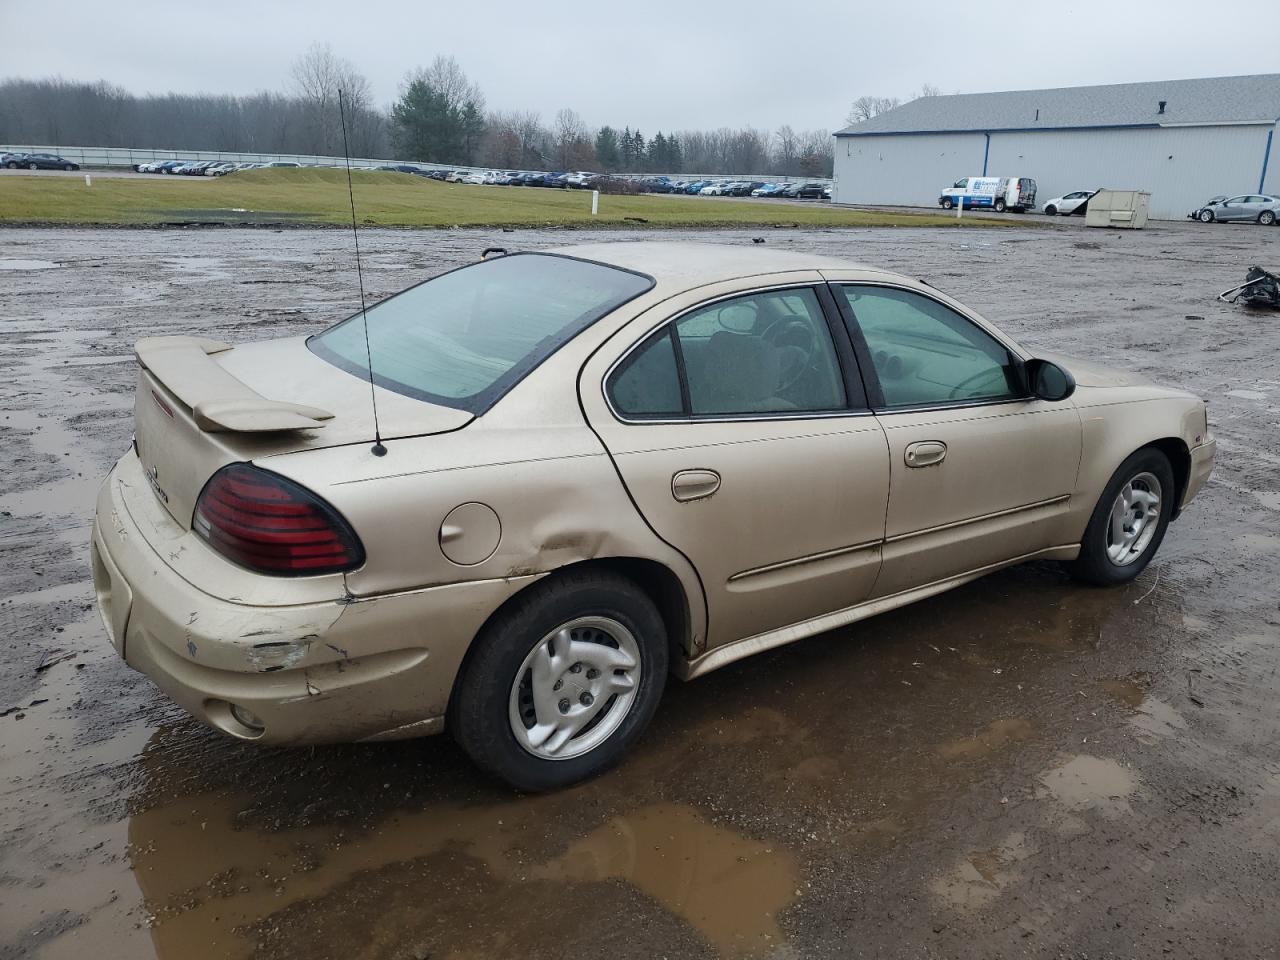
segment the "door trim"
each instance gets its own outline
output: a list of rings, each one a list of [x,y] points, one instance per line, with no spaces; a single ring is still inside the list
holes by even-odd
[[[1056,546],[984,566],[970,571],[891,595],[870,600],[807,620],[718,646],[697,658],[673,665],[673,669],[682,680],[690,680],[752,655],[865,619],[960,586],[996,570],[1037,559],[1070,560],[1078,556],[1081,545],[1077,543]]]
[[[735,573],[728,578],[727,582],[731,583],[759,575],[853,553],[878,547],[885,541],[876,539],[773,563]]]
[[[960,520],[894,535],[884,539],[886,544],[895,543],[933,533],[957,528],[1018,513],[1030,511],[1067,502],[1071,499],[1070,493],[1054,497]]]

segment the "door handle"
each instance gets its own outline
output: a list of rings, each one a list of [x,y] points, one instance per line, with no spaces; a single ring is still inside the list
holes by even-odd
[[[908,467],[924,467],[941,463],[947,454],[947,447],[945,443],[940,441],[920,441],[908,444],[905,450],[905,462]]]
[[[707,469],[690,469],[676,472],[672,477],[671,488],[674,499],[680,502],[687,502],[708,497],[717,492],[721,484],[721,477],[716,471]]]

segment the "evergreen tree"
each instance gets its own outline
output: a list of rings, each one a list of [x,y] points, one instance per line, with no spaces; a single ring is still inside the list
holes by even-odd
[[[617,131],[608,126],[604,126],[598,131],[595,141],[595,147],[597,159],[603,171],[610,172],[618,169],[620,157],[619,148],[619,137]]]
[[[625,172],[642,172],[646,165],[646,145],[645,140],[641,132],[637,129],[632,136],[632,166]]]

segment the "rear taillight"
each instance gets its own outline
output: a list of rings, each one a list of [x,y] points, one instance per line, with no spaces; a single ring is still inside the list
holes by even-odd
[[[250,569],[267,574],[289,576],[324,574],[350,570],[363,563],[364,551],[356,534],[334,509],[310,491],[285,478],[247,464],[233,464],[220,469],[208,482],[196,503],[192,529],[227,559]]]

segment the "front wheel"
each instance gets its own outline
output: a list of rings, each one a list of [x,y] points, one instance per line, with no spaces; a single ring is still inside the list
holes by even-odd
[[[69,164],[64,166],[64,170],[67,172],[73,172],[75,169],[74,165]]]
[[[1045,208],[1044,213],[1049,216],[1055,216],[1058,214],[1058,210],[1055,205],[1050,205]]]
[[[1211,223],[1215,218],[1213,211],[1205,209],[1207,210],[1201,210],[1198,216],[1199,220],[1204,223]]]
[[[643,731],[654,714],[664,689],[668,663],[667,639],[663,620],[649,597],[629,580],[609,573],[586,572],[557,575],[540,582],[495,617],[475,641],[477,645],[458,680],[447,719],[456,741],[478,766],[522,791],[559,789],[602,772],[618,760]]]
[[[1069,572],[1078,579],[1098,585],[1115,585],[1131,581],[1141,573],[1160,546],[1173,512],[1176,489],[1172,468],[1167,457],[1155,448],[1143,448],[1127,458],[1113,475],[1097,504],[1082,539],[1079,557],[1068,564]]]
[[[1258,219],[1258,223],[1265,226],[1273,225],[1276,221],[1276,215],[1274,211],[1268,210],[1260,212]]]
[[[954,201],[950,198],[944,198],[942,202],[942,207],[946,210],[950,210],[954,208]]]

